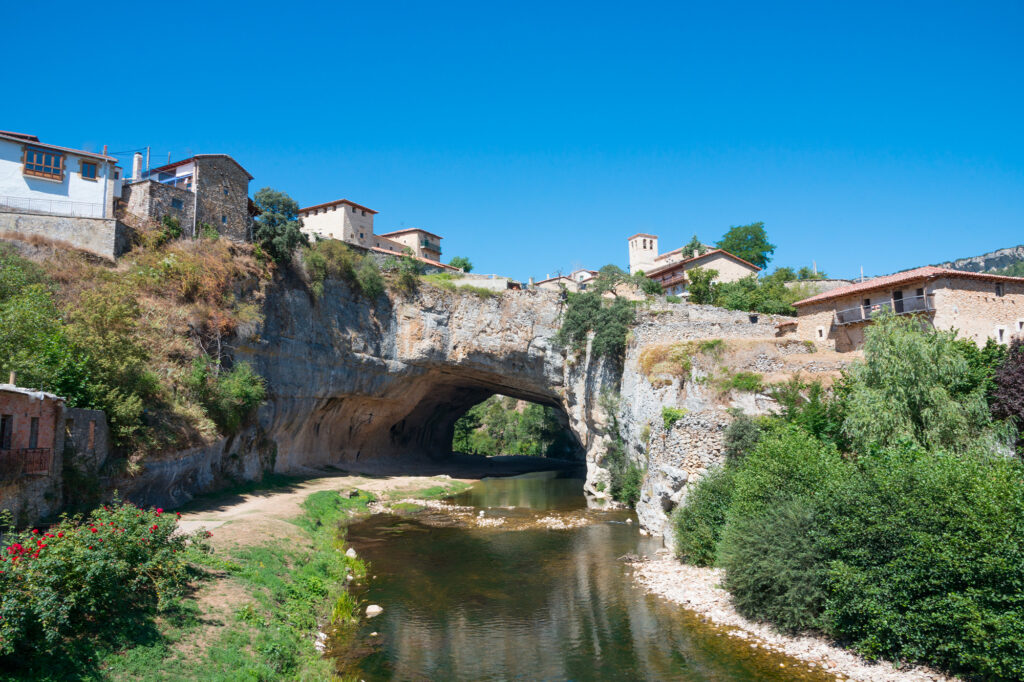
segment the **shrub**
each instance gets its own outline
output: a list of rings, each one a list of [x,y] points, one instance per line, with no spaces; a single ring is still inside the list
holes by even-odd
[[[985,455],[927,452],[915,447],[902,447],[858,459],[856,475],[841,479],[819,500],[827,525],[824,537],[831,564],[829,575],[830,593],[825,615],[827,628],[833,635],[848,641],[864,655],[924,662],[985,679],[1024,679],[1024,563],[1021,559],[1024,519],[1024,468],[1018,461]]]
[[[726,569],[725,584],[738,611],[749,619],[770,621],[784,631],[793,632],[819,627],[826,598],[826,564],[817,537],[813,502],[805,498],[795,497],[779,505],[765,508],[758,514],[732,518],[719,546],[718,564]]]
[[[424,264],[407,255],[396,258],[391,256],[385,260],[384,270],[394,274],[394,285],[398,290],[408,293],[412,293],[418,288],[419,278],[424,272]]]
[[[697,482],[694,488],[688,493],[685,505],[679,507],[672,515],[672,525],[675,541],[675,552],[680,559],[696,566],[710,566],[714,564],[718,545],[735,484],[735,469],[729,466],[712,470]]]
[[[371,300],[378,298],[385,288],[374,258],[368,254],[360,256],[342,241],[333,239],[323,239],[303,250],[302,264],[306,274],[309,279],[311,292],[318,298],[324,294],[324,284],[327,279],[341,279]]]
[[[667,431],[671,430],[675,423],[686,414],[686,410],[664,406],[663,406],[661,412],[664,429]]]
[[[467,273],[473,271],[473,264],[467,257],[457,256],[452,258],[449,264],[453,267],[458,268]]]
[[[1020,338],[1014,338],[1001,364],[997,367],[991,380],[992,386],[991,393],[992,397],[991,410],[996,418],[1010,420],[1024,435],[1024,345]],[[1018,450],[1024,443],[1024,438],[1018,438]]]
[[[738,460],[754,449],[762,437],[762,430],[757,420],[741,412],[737,412],[734,416],[733,420],[726,428],[724,432],[724,444],[726,459],[731,460]]]
[[[65,519],[45,532],[34,530],[6,535],[0,561],[0,657],[9,667],[15,660],[43,651],[66,647],[70,640],[102,636],[110,623],[124,617],[143,617],[183,592],[188,583],[188,566],[184,549],[191,543],[203,544],[201,538],[177,533],[176,517],[159,509],[144,510],[118,502],[95,510],[88,520]]]
[[[682,298],[678,296],[674,295],[669,295],[665,297],[667,303],[676,304],[682,303]]]
[[[384,291],[384,282],[375,260],[370,255],[364,255],[356,269],[355,275],[360,289],[365,296],[371,300],[375,300],[379,298]]]
[[[690,280],[687,288],[690,294],[689,301],[698,304],[711,304],[715,302],[716,293],[718,285],[714,281],[718,275],[718,271],[713,269],[694,268],[687,272],[688,279]]]
[[[576,352],[580,352],[584,349],[589,333],[594,332],[592,351],[594,357],[608,357],[620,362],[625,354],[628,332],[635,319],[635,309],[632,303],[622,298],[616,298],[611,301],[605,301],[597,291],[588,291],[581,293],[570,293],[556,341],[562,347],[567,347]]]
[[[753,372],[743,371],[730,375],[720,382],[722,390],[736,390],[746,392],[757,392],[761,391],[763,387],[761,374]]]
[[[294,252],[301,246],[307,246],[309,242],[307,235],[301,232],[302,222],[298,215],[299,206],[288,194],[267,187],[260,190],[253,196],[253,201],[260,210],[253,232],[253,238],[269,255],[276,262],[281,263],[289,260]]]
[[[185,381],[194,398],[202,405],[211,419],[227,434],[235,434],[246,419],[265,397],[265,383],[262,377],[255,373],[249,364],[242,362],[235,364],[230,370],[222,371],[216,363],[207,356],[203,356],[194,360],[192,368]]]
[[[205,240],[216,241],[220,238],[220,233],[210,224],[205,222],[200,224],[200,237]]]

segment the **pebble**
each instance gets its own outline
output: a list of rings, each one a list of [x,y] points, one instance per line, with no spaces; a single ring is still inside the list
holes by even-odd
[[[383,612],[383,608],[378,605],[372,604],[366,607],[366,616],[370,618],[374,617],[381,614]]]

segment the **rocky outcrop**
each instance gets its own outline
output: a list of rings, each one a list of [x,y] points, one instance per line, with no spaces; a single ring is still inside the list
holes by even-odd
[[[1001,249],[974,257],[964,258],[941,264],[942,267],[973,272],[989,272],[995,270],[1002,269],[1019,262],[1024,261],[1024,245]]]

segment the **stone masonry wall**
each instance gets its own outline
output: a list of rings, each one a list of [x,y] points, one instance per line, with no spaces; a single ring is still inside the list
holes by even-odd
[[[70,217],[39,214],[0,212],[0,235],[6,232],[26,237],[38,236],[54,241],[65,242],[75,249],[85,251],[104,258],[112,260],[125,251],[128,243],[126,227],[114,219]]]
[[[208,224],[222,235],[239,242],[249,241],[251,237],[251,222],[248,210],[248,195],[249,175],[228,156],[195,156],[196,171],[195,190],[198,198],[197,207],[197,230],[204,223]]]
[[[124,185],[122,192],[122,201],[125,205],[125,210],[137,217],[159,220],[166,215],[178,218],[184,234],[188,234],[192,227],[195,195],[188,190],[148,179],[142,181]]]

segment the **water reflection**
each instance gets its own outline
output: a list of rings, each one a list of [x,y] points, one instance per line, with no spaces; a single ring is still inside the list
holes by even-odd
[[[596,524],[572,530],[517,530],[426,526],[412,518],[379,515],[349,528],[349,541],[370,561],[375,578],[362,599],[384,606],[384,614],[366,623],[362,635],[377,646],[350,671],[367,680],[597,680],[753,680],[832,679],[822,675],[805,675],[778,667],[781,659],[735,642],[634,587],[617,557],[628,552],[655,550],[626,520],[625,512],[594,512]],[[538,511],[579,509],[584,504],[579,480],[536,478],[485,482],[457,501],[462,504],[527,507]]]

